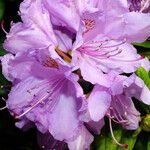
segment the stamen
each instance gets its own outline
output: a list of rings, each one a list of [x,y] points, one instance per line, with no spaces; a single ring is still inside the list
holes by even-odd
[[[69,63],[71,63],[71,59],[68,55],[67,57],[67,54],[66,54],[59,49],[59,47],[56,47],[55,50],[61,57]]]
[[[44,96],[34,104],[32,105],[30,105],[32,106],[20,115],[19,116],[15,115],[15,118],[18,119],[22,117],[28,113],[38,105],[42,103],[44,103],[42,102],[48,98],[50,100],[51,100],[53,99],[49,97],[51,96],[52,98],[53,93],[47,90],[45,96]],[[54,81],[54,85],[56,85],[50,90],[54,91],[59,89],[57,88],[61,88],[62,85],[63,87],[63,85],[62,83],[60,87],[60,83],[59,85],[57,80],[56,81],[55,83]],[[65,79],[61,79],[63,80],[57,79],[60,80],[59,82],[63,82],[64,80]],[[58,84],[55,84],[56,82]]]
[[[6,102],[6,100],[3,96],[1,99],[2,100],[5,102]]]
[[[21,16],[21,12],[19,11],[17,12],[19,16]]]
[[[112,111],[112,112],[114,116],[113,120],[112,118],[110,118],[115,122],[121,124],[128,124],[130,122],[127,120],[123,119],[121,115],[116,111],[112,108],[109,109]],[[116,119],[117,119],[118,120],[116,120]],[[114,120],[115,120],[115,121],[114,121]]]
[[[111,58],[112,60],[117,61],[130,62],[138,61],[144,59],[143,56],[140,57],[136,59],[131,60],[127,60],[115,59],[117,58],[113,59],[115,58]]]
[[[108,46],[100,47],[103,48],[110,48],[117,47],[121,45],[125,44],[126,40],[125,40],[120,43]]]
[[[102,53],[100,50],[99,52],[95,50],[92,51],[91,49],[87,50],[89,49],[80,49],[79,50],[81,53],[82,51],[83,50],[83,54],[84,53],[91,56],[99,57],[101,59],[106,59],[117,55],[121,53],[122,51],[123,50],[117,48],[114,50],[110,50],[112,51]],[[117,53],[114,53],[115,52]]]
[[[115,119],[115,117],[110,115],[110,113],[107,113],[108,118],[112,119],[115,123],[120,124],[120,122]]]
[[[4,20],[2,20],[1,23],[1,27],[4,33],[7,34],[9,33],[4,29]]]
[[[0,111],[6,109],[7,107],[7,105],[1,108],[0,107]],[[3,97],[0,99],[6,103],[6,101]]]
[[[120,54],[121,52],[122,54],[122,49],[118,49],[120,48],[118,47],[126,42],[126,39],[125,39],[119,43],[113,45],[112,43],[112,45],[108,45],[108,43],[109,41],[113,41],[114,40],[108,40],[98,41],[94,41],[88,42],[83,44],[81,48],[78,49],[79,51],[91,56],[99,57],[101,59],[106,59],[112,57],[113,57]],[[110,48],[110,49],[108,52],[107,49],[108,49]]]
[[[112,51],[109,51],[111,52],[106,54],[108,55],[107,58],[108,58],[119,55],[122,51],[121,49],[117,49],[113,51],[116,52],[114,51],[118,50],[115,54],[111,54]]]
[[[28,109],[20,115],[19,116],[15,116],[16,119],[18,119],[22,117],[29,112],[39,104],[43,102],[49,95],[50,94],[46,94],[46,95],[35,103],[32,107]]]
[[[107,39],[103,40],[99,41],[101,40],[95,41],[97,40],[94,40],[87,43],[91,44],[95,43],[93,44],[98,43],[108,43],[109,41],[113,41],[113,39]],[[85,44],[86,44],[86,43],[85,42]]]
[[[128,40],[125,39],[119,43],[113,45],[105,46],[101,46],[105,44],[105,45],[109,42],[114,40],[112,39],[109,40],[109,39],[106,40],[101,41],[103,40],[100,41],[94,41],[88,42],[84,44],[83,43],[83,47],[93,48],[96,47],[100,49],[101,48],[110,48],[117,47],[121,45],[126,44],[124,43]],[[94,47],[93,45],[94,43]],[[95,46],[96,45],[98,46]]]
[[[141,5],[140,13],[141,12],[142,12],[147,9],[150,5],[150,0],[145,0],[147,1],[143,0],[142,0]]]
[[[0,111],[6,109],[7,107],[7,105],[1,108],[0,107]]]
[[[115,137],[113,132],[111,120],[109,117],[109,124],[111,135],[116,144],[124,148],[128,148],[128,145],[126,144],[119,143]]]
[[[12,20],[10,23],[11,28],[14,24],[14,22]]]
[[[137,117],[140,117],[140,115],[135,114],[128,109],[128,106],[127,106],[123,103],[119,97],[116,97],[116,98],[120,103],[122,106],[122,107],[125,111],[125,115],[127,115],[127,113],[129,113]]]

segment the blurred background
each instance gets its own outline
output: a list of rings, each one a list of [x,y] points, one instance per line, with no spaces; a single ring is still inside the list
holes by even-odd
[[[0,111],[0,150],[39,150],[37,142],[36,131],[36,129],[30,129],[29,131],[25,132],[15,127],[15,122],[14,118],[10,115],[7,109]],[[129,145],[130,146],[126,149],[129,150],[150,150],[150,107],[142,104],[136,101],[135,99],[135,104],[138,110],[141,112],[142,116],[142,121],[139,129],[135,131],[127,131],[121,128],[120,126],[116,125],[113,126],[114,133],[116,137],[121,143],[125,143]],[[20,21],[20,18],[18,14],[20,0],[0,0],[0,23],[3,23],[3,25],[6,31],[9,32],[10,26],[11,21],[16,22]],[[122,148],[118,147],[112,139],[112,138],[109,132],[109,126],[106,125],[103,129],[101,135],[99,136],[95,136],[95,140],[92,145],[90,149],[97,150],[122,150]],[[1,71],[1,65],[0,67],[0,107],[4,107],[6,103],[2,100],[7,98],[7,96],[11,88],[11,83],[4,78]],[[134,43],[135,46],[140,54],[150,58],[150,42],[149,38],[146,42],[142,43]],[[0,27],[0,56],[2,56],[6,54],[7,53],[3,48],[2,46],[5,39],[6,35],[2,30]],[[150,78],[148,73],[143,73],[140,69],[139,74],[139,76],[150,86]],[[106,118],[106,124],[108,124],[107,120]]]
[[[32,129],[26,132],[24,132],[21,130],[15,127],[14,122],[15,124],[15,121],[11,115],[9,113],[7,109],[6,110],[0,111],[0,150],[39,150],[37,143],[36,133],[36,129]],[[10,23],[11,21],[16,22],[18,22],[20,19],[17,12],[19,9],[20,0],[0,0],[0,20],[1,24],[3,22],[4,27],[7,32],[9,32],[10,27]],[[1,65],[0,68],[0,107],[1,107],[5,106],[5,102],[1,99],[7,99],[7,96],[9,91],[11,87],[11,83],[6,80],[3,76],[1,70]],[[2,56],[7,53],[2,47],[4,39],[5,39],[6,35],[2,30],[0,27],[0,56]]]

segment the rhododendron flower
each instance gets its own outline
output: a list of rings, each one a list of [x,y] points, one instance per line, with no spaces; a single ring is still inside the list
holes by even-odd
[[[146,14],[138,12],[130,12],[128,4],[126,0],[125,1],[119,0],[115,1],[107,0],[109,1],[104,0],[100,0],[99,3],[100,3],[98,6],[101,12],[102,11],[104,15],[104,28],[103,32],[107,35],[113,39],[125,39],[129,42],[142,42],[148,38],[150,34],[149,30],[150,26],[150,14],[148,13]]]
[[[71,30],[74,32],[78,31],[80,20],[80,16],[85,13],[88,13],[97,11],[97,8],[94,7],[94,3],[93,1],[83,0],[74,0],[70,1],[66,0],[56,0],[55,3],[51,0],[45,0],[42,2],[46,5],[45,6],[49,12],[52,17],[52,20],[53,24],[60,26],[64,26]]]
[[[7,34],[7,38],[4,43],[4,48],[9,51],[15,54],[18,52],[24,52],[22,51],[41,49],[46,49],[44,48],[50,49],[50,52],[53,57],[58,57],[56,53],[55,52],[55,48],[59,46],[60,47],[62,51],[66,52],[71,49],[72,45],[72,33],[68,32],[64,32],[68,30],[67,29],[57,28],[53,29],[52,27],[50,15],[47,10],[43,7],[43,4],[41,0],[35,0],[37,1],[28,0],[30,1],[25,1],[21,3],[20,10],[20,14],[21,18],[23,21],[23,23],[21,22],[14,24],[12,26],[9,33]],[[61,37],[59,33],[59,32],[61,31],[62,32]]]
[[[4,44],[4,48],[10,53],[0,58],[2,62],[2,70],[4,75],[13,85],[8,97],[5,108],[8,108],[13,117],[17,119],[16,126],[20,128],[24,128],[35,125],[40,132],[38,136],[39,145],[46,150],[53,149],[65,149],[67,145],[70,150],[81,150],[90,149],[90,145],[93,140],[93,134],[99,134],[104,124],[104,116],[108,117],[110,126],[110,131],[116,143],[124,147],[128,146],[120,144],[114,137],[112,127],[112,121],[122,125],[125,129],[134,130],[138,128],[140,119],[140,113],[134,106],[132,99],[134,97],[146,104],[150,105],[150,92],[148,88],[141,79],[137,77],[134,73],[140,66],[144,66],[149,71],[150,67],[150,63],[148,59],[140,55],[131,43],[134,42],[141,42],[150,36],[150,17],[148,1],[114,0],[58,0],[54,1],[50,0],[24,0],[20,6],[20,15],[22,22],[12,24],[10,31],[7,35]],[[84,88],[90,84],[90,89],[87,93]]]
[[[120,124],[125,128],[129,130],[134,130],[138,128],[139,126],[140,117],[140,113],[138,112],[134,106],[134,104],[132,101],[132,97],[134,97],[140,100],[144,103],[148,105],[150,105],[150,93],[149,88],[145,86],[143,81],[135,75],[133,74],[132,76],[128,77],[117,75],[113,72],[112,72],[108,75],[108,79],[110,82],[110,88],[106,87],[96,84],[89,97],[88,98],[88,106],[89,114],[91,118],[93,121],[97,121],[101,120],[104,116],[108,116],[110,123],[110,130],[115,142],[119,145],[123,147],[126,147],[126,145],[118,143],[113,134],[112,128],[111,121],[115,121],[113,122]]]
[[[76,102],[79,101],[79,104],[82,103],[82,99],[78,100],[75,99],[77,99],[75,90],[76,88],[80,91],[76,92],[82,96],[82,90],[78,84],[77,81],[78,79],[76,75],[70,74],[69,76],[69,69],[58,64],[51,58],[46,57],[46,59],[42,61],[42,65],[37,61],[34,59],[29,57],[25,54],[17,57],[7,63],[11,64],[8,68],[8,72],[6,72],[12,75],[10,76],[13,76],[15,80],[14,79],[15,84],[10,93],[8,98],[7,105],[10,110],[16,114],[16,118],[21,118],[27,115],[32,120],[36,122],[37,119],[37,124],[39,123],[44,127],[42,128],[47,128],[48,123],[46,118],[44,116],[44,112],[46,112],[46,109],[50,112],[55,108],[55,111],[57,111],[56,104],[59,108],[60,107],[61,103],[60,104],[62,98],[67,101],[68,103],[68,108],[70,104],[70,109],[74,110],[77,106]],[[20,70],[23,62],[24,64],[26,61],[26,66],[28,69],[20,75]],[[72,117],[77,119],[77,115],[73,115],[73,113],[66,113],[69,114],[67,115],[72,114]],[[51,114],[51,120],[55,119],[55,117],[53,117],[53,113],[49,113],[50,116]],[[13,66],[16,70],[13,72],[11,72]],[[38,115],[36,115],[36,110],[38,114],[41,110],[41,113]],[[70,90],[68,91],[64,86],[69,88]],[[32,59],[33,63],[31,65],[30,62]],[[66,101],[63,104],[67,105]],[[67,91],[66,95],[64,89],[65,90]],[[24,96],[25,97],[21,98],[23,94]],[[61,108],[65,111],[64,107]],[[71,100],[67,100],[67,96],[69,99]],[[62,113],[59,113],[63,115],[63,113],[59,110]],[[63,119],[63,118],[66,119],[63,117],[59,117]],[[55,127],[54,123],[52,126]],[[75,124],[79,121],[74,121],[76,122]],[[7,57],[7,55],[3,58]],[[17,84],[16,80],[18,80]],[[70,94],[67,92],[71,92]],[[48,104],[50,105],[48,108]],[[44,111],[43,113],[42,115],[42,111]],[[41,123],[40,119],[42,119]],[[25,59],[22,58],[24,57]],[[38,111],[39,108],[39,112]]]
[[[120,73],[131,73],[135,71],[144,61],[146,61],[144,58],[137,54],[137,52],[135,48],[124,39],[125,40],[117,39],[112,39],[107,36],[103,33],[103,20],[100,15],[100,20],[96,20],[96,16],[100,14],[99,13],[89,14],[83,25],[81,22],[81,27],[76,38],[73,48],[72,58],[74,66],[80,68],[84,79],[94,84],[97,83],[102,82],[103,84],[107,84],[107,83],[104,78],[102,72],[108,73],[112,70],[114,70]],[[99,31],[98,28],[100,24],[102,28]],[[95,76],[93,78],[93,72]],[[104,28],[108,26],[106,25]],[[116,32],[114,32],[115,36]]]
[[[13,86],[9,94],[8,99],[6,105],[10,112],[15,118],[20,120],[15,125],[20,128],[25,128],[34,122],[40,132],[44,133],[42,134],[48,133],[48,136],[53,136],[56,141],[61,141],[67,143],[70,149],[88,149],[93,140],[92,134],[88,131],[84,125],[84,119],[80,115],[85,116],[84,111],[82,111],[84,97],[82,89],[78,83],[78,76],[71,72],[71,68],[67,66],[63,66],[49,56],[48,50],[42,51],[41,50],[37,52],[33,51],[23,53],[19,53],[15,56],[8,54],[1,58],[2,63],[3,67],[3,73],[7,78],[13,82]],[[99,133],[103,123],[100,122],[99,126],[93,121],[88,119],[86,122],[90,129],[96,131],[93,133]],[[53,144],[49,143],[49,149]],[[45,147],[47,147],[47,143],[45,143]],[[25,66],[24,70],[21,69]]]
[[[145,20],[150,18],[149,14],[133,13],[128,10],[127,2],[117,1],[109,1],[101,0],[97,5],[98,11],[93,13],[83,14],[81,18],[80,28],[77,34],[76,40],[73,46],[73,53],[72,55],[73,59],[73,63],[77,69],[77,67],[81,69],[81,73],[84,79],[88,81],[93,83],[93,84],[101,82],[101,84],[107,84],[101,72],[109,73],[112,69],[120,73],[126,72],[127,73],[131,73],[135,71],[141,65],[144,60],[141,56],[137,54],[136,49],[128,42],[133,42],[140,41],[144,39],[150,34],[147,29],[150,28],[150,22],[145,22],[139,26],[136,25],[136,29],[134,24],[137,23],[135,19],[130,19],[133,17],[140,19],[137,21],[143,22],[141,16],[142,15],[146,17]],[[111,7],[116,6],[118,7],[115,10]],[[93,79],[93,72],[96,75]]]
[[[143,81],[135,75],[134,74],[129,77],[115,74],[117,73],[112,72],[108,74],[108,79],[110,83],[108,88],[97,84],[88,98],[88,104],[89,110],[91,117],[94,121],[97,121],[101,119],[106,115],[113,116],[117,121],[117,122],[122,124],[128,129],[136,129],[138,126],[139,118],[139,114],[134,107],[133,103],[131,99],[133,97],[134,97],[140,100],[144,103],[148,105],[150,104],[150,99],[149,97],[150,93],[149,89],[145,85]],[[127,125],[126,126],[126,122],[123,121],[125,120],[127,121]],[[100,110],[99,112],[100,108],[102,108],[101,111]]]

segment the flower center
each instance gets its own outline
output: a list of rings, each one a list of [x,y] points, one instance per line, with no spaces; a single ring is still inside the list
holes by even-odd
[[[114,44],[112,44],[113,40],[109,40],[107,39],[102,41],[94,40],[89,42],[89,41],[84,43],[78,50],[82,53],[87,54],[87,55],[102,59],[106,59],[117,55],[121,53],[123,51],[118,47],[121,45],[125,43],[125,41],[118,42]]]

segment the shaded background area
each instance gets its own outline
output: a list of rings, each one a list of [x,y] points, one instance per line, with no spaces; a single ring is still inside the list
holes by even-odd
[[[0,150],[39,150],[37,143],[36,130],[37,129],[32,129],[26,132],[24,132],[21,130],[15,127],[15,121],[13,117],[9,114],[8,110],[2,110],[4,111],[0,111]],[[117,139],[122,143],[127,143],[130,147],[126,150],[150,150],[150,117],[148,121],[149,126],[149,130],[148,131],[144,131],[140,128],[136,131],[128,131],[124,130],[119,126],[114,125],[113,127],[114,133]],[[9,32],[10,26],[10,21],[17,22],[21,19],[20,18],[17,12],[18,12],[19,8],[20,0],[0,0],[0,21],[1,23],[3,19],[4,21],[4,27],[7,32]],[[95,140],[92,145],[91,148],[93,150],[122,150],[122,148],[118,147],[113,141],[109,131],[108,121],[106,118],[106,123],[107,125],[103,128],[102,133],[100,136],[95,136]],[[6,99],[11,87],[11,83],[6,80],[3,76],[1,70],[1,65],[0,67],[0,107],[1,107],[5,106],[5,102],[2,100],[2,96],[5,100]],[[141,44],[135,44],[136,48],[137,48],[139,53],[150,58],[150,40],[147,40],[147,41]],[[143,119],[148,113],[150,116],[150,107],[142,104],[136,101],[135,99],[135,104],[137,109],[142,113]],[[6,36],[4,32],[0,29],[0,56],[2,56],[7,53],[2,47],[2,44]],[[150,82],[150,76],[149,78],[149,84]],[[84,87],[85,89],[89,87]]]
[[[8,110],[2,110],[4,111],[0,111],[0,150],[39,150],[37,143],[36,133],[36,129],[32,129],[26,132],[23,131],[15,127],[15,121],[11,115],[9,114]],[[9,32],[10,27],[10,23],[11,21],[16,22],[20,20],[20,17],[19,17],[17,12],[19,9],[20,0],[0,0],[0,22],[4,21],[4,27],[7,32]],[[1,65],[0,67],[0,107],[1,107],[5,106],[5,102],[3,102],[2,97],[6,99],[7,99],[7,95],[11,87],[11,83],[6,80],[3,76],[1,72]],[[7,52],[3,50],[2,45],[6,35],[5,34],[2,30],[0,27],[0,56],[2,56]]]

